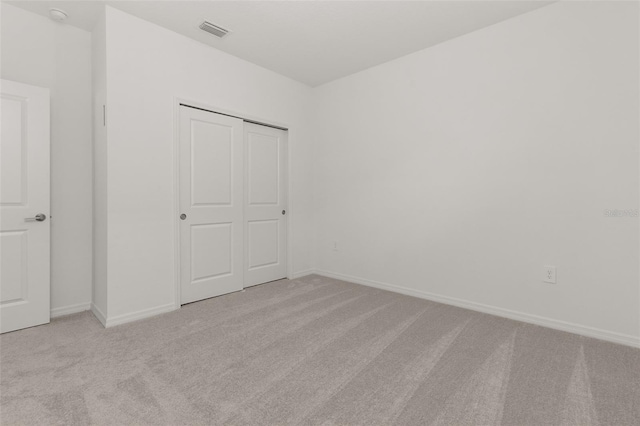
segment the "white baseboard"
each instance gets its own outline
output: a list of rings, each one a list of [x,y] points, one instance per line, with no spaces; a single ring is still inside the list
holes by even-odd
[[[95,304],[91,303],[91,310],[95,317],[101,322],[103,326],[106,326],[106,317],[104,314]]]
[[[170,312],[176,310],[176,307],[174,303],[164,305],[160,306],[135,312],[121,315],[113,317],[107,317],[104,324],[106,328],[131,322],[147,318],[164,313]]]
[[[309,275],[310,275],[316,272],[314,271],[316,270],[310,269],[302,271],[294,272],[290,278],[290,279],[294,279]]]
[[[81,312],[86,311],[91,309],[91,302],[82,303],[78,304],[55,308],[50,310],[50,318],[56,318],[62,316],[68,315]]]
[[[640,349],[640,338],[633,336],[582,325],[539,316],[456,298],[431,293],[400,286],[337,273],[321,270],[317,270],[310,272],[323,276],[390,291],[472,310],[541,326],[625,345]]]

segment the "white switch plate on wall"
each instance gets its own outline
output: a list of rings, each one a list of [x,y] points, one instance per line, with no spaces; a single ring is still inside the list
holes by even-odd
[[[544,266],[543,269],[543,281],[548,283],[552,283],[555,284],[556,282],[556,267],[554,266]]]

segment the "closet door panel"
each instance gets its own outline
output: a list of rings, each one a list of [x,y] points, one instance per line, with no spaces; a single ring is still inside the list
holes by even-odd
[[[287,274],[286,256],[287,252],[286,240],[287,198],[287,131],[245,122],[244,132],[245,150],[245,260],[245,287],[284,278]]]
[[[180,278],[182,304],[204,299],[243,289],[244,223],[243,217],[244,201],[244,161],[243,120],[183,106],[180,111],[180,170],[179,175],[180,197],[180,256],[181,263]]]

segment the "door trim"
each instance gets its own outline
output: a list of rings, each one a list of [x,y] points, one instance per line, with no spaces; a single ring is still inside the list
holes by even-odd
[[[293,252],[292,247],[293,235],[292,226],[295,213],[291,196],[292,192],[292,158],[290,126],[286,124],[253,116],[181,97],[173,97],[173,155],[174,159],[173,166],[173,202],[174,206],[173,215],[174,273],[174,307],[178,310],[181,306],[181,292],[180,273],[181,267],[180,236],[180,229],[178,218],[180,212],[179,169],[180,161],[180,107],[185,106],[210,112],[239,118],[244,121],[288,131],[287,158],[287,165],[286,169],[287,177],[287,215],[286,234],[287,248],[286,252],[287,264],[287,278],[293,279]]]

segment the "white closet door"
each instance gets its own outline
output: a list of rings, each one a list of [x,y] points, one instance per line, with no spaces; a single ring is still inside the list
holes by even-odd
[[[243,120],[187,107],[180,107],[180,170],[179,174],[180,200],[181,304],[187,303],[243,289]]]
[[[287,131],[245,122],[244,128],[245,152],[245,276],[244,282],[246,287],[287,277],[286,255],[287,251],[286,241],[287,177]]]
[[[50,166],[49,93],[48,89],[2,80],[1,88],[0,183],[0,332],[6,332],[50,322]]]

